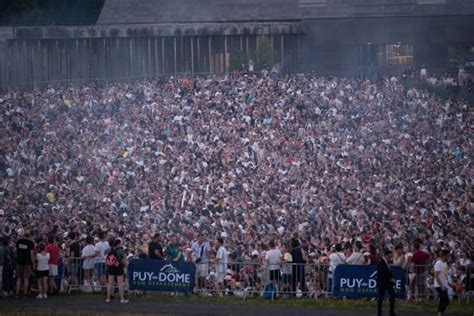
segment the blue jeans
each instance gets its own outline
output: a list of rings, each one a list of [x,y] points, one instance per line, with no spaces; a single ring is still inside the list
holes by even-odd
[[[105,263],[96,263],[95,266],[96,273],[98,278],[105,277],[106,275],[106,267]]]

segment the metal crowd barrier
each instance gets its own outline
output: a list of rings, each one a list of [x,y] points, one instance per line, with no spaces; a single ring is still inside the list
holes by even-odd
[[[287,298],[296,297],[306,297],[315,298],[328,294],[326,291],[328,271],[328,266],[314,263],[302,264],[281,264],[274,266],[266,265],[256,262],[237,262],[228,263],[227,269],[220,269],[217,265],[210,263],[200,263],[196,265],[196,271],[206,270],[205,277],[203,278],[204,284],[200,284],[199,277],[196,278],[196,292],[203,295],[231,295],[245,298],[264,294],[266,291],[271,292],[277,297]],[[226,270],[223,277],[218,271]],[[267,287],[271,284],[273,287],[272,291]]]
[[[195,294],[205,296],[223,296],[230,295],[244,298],[261,296],[270,291],[273,298],[298,298],[303,297],[315,299],[322,297],[332,296],[333,276],[329,266],[317,263],[295,264],[287,264],[283,263],[276,266],[272,266],[258,262],[236,261],[230,263],[225,267],[219,267],[213,262],[196,264]],[[89,293],[105,291],[106,285],[105,271],[87,270],[83,268],[84,261],[79,258],[65,258],[61,286],[62,290],[69,293],[75,290]],[[410,266],[406,268],[407,276],[407,300],[437,300],[437,294],[434,284],[434,272],[433,265],[426,266]],[[449,293],[451,298],[460,302],[474,299],[474,265],[463,267],[459,265],[451,265],[449,269],[449,276],[452,287]],[[125,288],[128,289],[127,275],[124,276]],[[269,284],[273,284],[274,290],[268,291]]]

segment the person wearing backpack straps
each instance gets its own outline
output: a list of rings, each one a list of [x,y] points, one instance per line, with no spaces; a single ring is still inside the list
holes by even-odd
[[[108,277],[107,292],[107,297],[106,302],[109,303],[111,299],[114,284],[117,283],[119,290],[120,299],[120,303],[128,303],[129,301],[125,299],[124,290],[124,270],[126,261],[120,239],[116,239],[113,244],[106,258],[106,265]]]

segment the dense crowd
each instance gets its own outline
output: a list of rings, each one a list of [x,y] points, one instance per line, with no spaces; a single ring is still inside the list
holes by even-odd
[[[473,112],[468,102],[444,100],[415,89],[405,90],[395,79],[375,83],[367,80],[300,75],[234,74],[141,81],[133,83],[87,84],[77,87],[50,88],[25,92],[10,91],[1,95],[0,225],[4,244],[14,246],[18,238],[28,232],[37,244],[51,235],[58,244],[64,257],[82,254],[71,250],[71,244],[86,246],[99,234],[120,238],[125,256],[146,257],[152,237],[159,233],[163,249],[171,242],[177,260],[195,260],[200,247],[192,247],[200,232],[212,243],[221,237],[231,260],[264,260],[271,240],[276,248],[301,247],[303,260],[327,264],[337,244],[346,259],[360,252],[354,262],[371,264],[382,248],[398,248],[404,256],[415,252],[414,241],[432,258],[425,263],[433,263],[437,251],[446,246],[451,252],[451,264],[467,268],[474,256],[471,152]],[[211,259],[219,251],[208,251]]]

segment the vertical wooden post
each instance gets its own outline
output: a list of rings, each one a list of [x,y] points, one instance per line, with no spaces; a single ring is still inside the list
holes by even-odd
[[[158,51],[157,53],[158,49],[158,42],[157,37],[154,38],[155,54],[155,59],[154,57],[155,63],[154,61],[155,65],[155,75],[158,75],[159,69],[159,68]]]
[[[147,41],[148,49],[148,69],[146,71],[147,75],[150,75],[151,65],[151,39],[149,36]]]
[[[224,72],[227,72],[228,70],[228,63],[229,61],[227,56],[228,52],[228,36],[226,35],[224,35],[224,46],[225,50],[224,55]]]
[[[164,76],[165,74],[165,69],[166,71],[165,64],[165,52],[164,37],[161,38],[162,52],[162,70]]]
[[[200,38],[198,35],[197,40],[197,55],[198,67],[198,71],[201,72],[203,68],[203,66],[201,69],[200,63],[201,59],[200,48]]]
[[[133,59],[132,42],[132,38],[129,38],[129,79],[132,75],[132,69]]]
[[[194,49],[193,38],[194,37],[190,36],[190,42],[191,58],[191,74],[194,74]]]
[[[174,37],[174,71],[176,77],[177,71],[177,48],[176,37]]]
[[[213,68],[212,55],[212,40],[210,35],[208,38],[209,54],[209,72],[212,73],[213,73],[213,70],[214,66]]]
[[[298,42],[297,49],[297,72],[301,71],[300,70],[300,34],[298,34],[297,37]]]
[[[53,76],[53,80],[56,80],[57,86],[58,87],[60,83],[59,80],[61,76],[62,60],[61,51],[60,53],[59,46],[59,39],[56,39],[55,44],[56,42],[56,47],[55,52],[56,50],[56,55],[60,55],[55,57],[57,57],[56,64],[57,66],[59,61],[59,72],[56,66],[56,72]]]
[[[40,38],[38,41],[38,56],[36,56],[36,57],[39,62],[39,80],[40,82],[44,81],[44,60],[42,46],[42,41]],[[38,85],[38,88],[42,88],[43,86],[42,82],[41,84]]]
[[[281,72],[285,71],[284,70],[284,36],[285,35],[281,34],[281,46],[280,44],[281,48],[281,66],[280,64]]]

